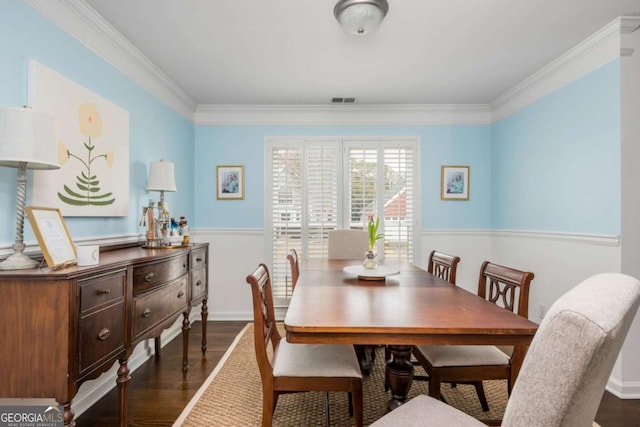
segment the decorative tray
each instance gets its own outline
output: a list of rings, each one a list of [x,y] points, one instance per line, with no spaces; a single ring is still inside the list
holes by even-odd
[[[389,267],[381,265],[378,265],[376,269],[366,269],[361,265],[353,265],[351,266],[347,266],[343,268],[343,271],[348,274],[357,276],[358,279],[365,280],[385,280],[385,277],[401,273],[398,268]]]

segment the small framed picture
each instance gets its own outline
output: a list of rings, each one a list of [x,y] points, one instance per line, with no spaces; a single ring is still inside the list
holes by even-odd
[[[244,200],[244,165],[219,165],[217,168],[217,199],[222,200]]]
[[[59,208],[34,207],[26,207],[25,210],[48,267],[55,269],[77,264],[76,250]]]
[[[443,166],[441,168],[441,200],[469,200],[470,168],[469,166]]]

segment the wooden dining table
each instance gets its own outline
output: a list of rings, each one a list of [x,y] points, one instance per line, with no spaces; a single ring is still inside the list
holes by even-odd
[[[344,271],[344,267],[354,266],[363,263],[357,259],[349,261],[318,259],[304,261],[300,266],[300,275],[284,320],[287,341],[294,343],[337,343],[367,345],[387,345],[392,356],[386,363],[386,373],[391,391],[388,407],[392,410],[404,403],[412,383],[414,368],[410,361],[413,345],[444,344],[449,345],[472,344],[514,345],[511,380],[514,384],[528,347],[537,329],[537,324],[447,282],[408,262],[385,260],[379,263],[381,269],[400,271],[381,280],[363,280],[357,275]]]

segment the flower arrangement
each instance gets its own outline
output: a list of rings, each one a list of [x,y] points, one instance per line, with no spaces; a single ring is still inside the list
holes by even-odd
[[[368,217],[368,223],[367,228],[368,226],[369,247],[369,251],[373,251],[377,241],[384,237],[384,234],[379,234],[378,229],[380,220],[379,217],[374,220],[374,214],[370,214]]]

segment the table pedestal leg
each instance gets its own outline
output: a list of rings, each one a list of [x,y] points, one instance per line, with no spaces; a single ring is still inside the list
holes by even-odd
[[[388,403],[388,409],[391,410],[395,409],[401,405],[406,401],[408,393],[412,383],[414,372],[414,368],[410,360],[412,352],[412,346],[408,345],[389,345],[388,347],[391,353],[391,359],[386,362],[386,376],[389,382],[389,386],[391,390],[391,398]]]

